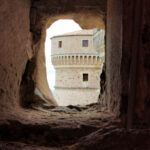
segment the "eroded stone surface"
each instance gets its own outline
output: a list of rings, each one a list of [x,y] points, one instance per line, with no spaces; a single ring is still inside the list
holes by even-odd
[[[10,146],[8,140],[12,140],[10,136],[6,138],[7,135],[13,135],[17,140],[21,140],[24,142],[28,142],[24,140],[29,138],[23,135],[30,135],[31,140],[30,141],[32,144],[38,142],[35,136],[39,132],[39,128],[44,130],[53,132],[50,127],[52,122],[53,127],[63,127],[63,131],[67,128],[72,131],[73,127],[78,127],[76,121],[72,121],[69,119],[63,119],[75,114],[64,114],[58,120],[55,114],[48,115],[48,113],[32,110],[25,110],[19,107],[20,97],[19,98],[20,85],[27,61],[40,49],[43,55],[41,55],[42,59],[39,59],[42,66],[44,58],[43,46],[40,46],[40,38],[42,43],[44,43],[44,39],[41,35],[45,36],[40,27],[45,24],[45,22],[35,23],[43,19],[42,14],[46,20],[47,17],[44,12],[43,5],[39,5],[43,3],[47,4],[48,1],[40,0],[36,3],[41,11],[39,14],[36,14],[36,5],[32,5],[32,9],[33,13],[30,17],[33,22],[31,23],[33,28],[30,31],[30,22],[29,16],[30,10],[30,1],[26,0],[22,1],[18,0],[1,0],[0,11],[1,16],[0,17],[0,47],[1,45],[0,54],[1,57],[0,62],[0,112],[1,131],[6,131],[2,134],[5,138],[6,142],[2,141],[1,148],[2,150],[7,149],[22,149],[21,142],[16,146]],[[113,108],[117,108],[115,111],[118,115],[118,106],[122,115],[122,121],[126,120],[123,122],[126,126],[128,98],[129,77],[131,58],[131,54],[133,38],[137,40],[139,38],[139,42],[133,44],[137,45],[138,53],[138,58],[137,58],[139,67],[137,71],[136,100],[134,107],[134,116],[136,125],[140,128],[149,126],[149,57],[149,27],[150,23],[149,14],[149,1],[147,0],[139,1],[123,0],[123,23],[123,37],[122,41],[123,47],[121,63],[121,69],[116,73],[121,73],[122,88],[121,89],[121,108],[118,104],[118,95],[114,94],[115,90],[115,84],[118,80],[114,74],[115,70],[112,70],[116,67],[113,63],[119,58],[115,57],[117,53],[114,45],[114,51],[107,57],[106,61],[110,58],[114,58],[114,61],[110,61],[113,67],[110,66],[111,75],[109,77],[109,86],[112,85],[110,95],[114,101],[111,101]],[[94,122],[89,119],[86,120],[87,134],[89,134],[89,122],[94,125],[95,132],[85,136],[81,139],[74,141],[73,145],[65,147],[65,149],[91,149],[95,149],[114,150],[120,149],[127,150],[133,149],[142,150],[149,150],[150,145],[149,144],[150,139],[149,130],[143,130],[135,129],[128,132],[121,127],[117,126],[118,129],[107,130],[97,129],[97,125],[100,127],[98,123],[102,124],[103,123],[96,118]],[[63,9],[59,6],[56,10],[54,6],[58,6],[57,2],[53,0],[53,8],[51,12],[52,16],[54,11],[56,15],[63,12],[72,10],[72,7],[68,7],[62,1]],[[81,12],[79,10],[79,14],[75,17],[72,13],[71,17],[80,22],[80,20],[85,19],[89,20],[91,24],[88,26],[92,27],[93,22],[87,10],[84,17],[79,17]],[[120,8],[115,5],[119,0],[109,0],[110,4],[108,8],[112,10]],[[58,18],[70,18],[70,15],[57,17],[55,16],[48,21],[47,26],[48,26]],[[140,8],[137,12],[142,11],[141,17],[136,16],[137,11],[134,11],[137,2],[141,2]],[[41,149],[41,147],[28,144],[28,149]],[[77,10],[74,6],[72,11],[83,9],[78,0]],[[137,33],[135,27],[140,25],[139,35],[137,36],[132,33]],[[120,35],[118,38],[116,34],[111,36],[110,41],[116,39],[120,39]],[[42,136],[47,135],[42,133],[37,136],[41,143],[46,141],[40,139],[42,134]],[[141,19],[137,25],[134,21],[135,17]],[[87,111],[80,119],[77,117],[80,122],[88,113]],[[115,12],[108,17],[116,20],[111,17],[116,17]],[[34,133],[33,138],[31,129],[34,129]],[[33,37],[34,45],[30,41]],[[99,2],[101,1],[91,1],[91,3]],[[31,31],[36,33],[33,35],[29,32]],[[71,0],[68,2],[74,4]],[[118,32],[118,29],[115,25],[115,28]],[[113,42],[117,44],[118,40]],[[99,16],[94,19],[98,20]],[[85,27],[87,22],[82,26]],[[44,69],[40,71],[44,73]],[[25,130],[23,129],[30,129],[31,130]],[[115,21],[111,24],[115,24]],[[92,127],[92,133],[93,131],[93,125]],[[19,133],[21,133],[21,139]],[[50,149],[49,147],[44,149]],[[54,142],[54,137],[52,139]],[[112,31],[112,33],[116,30]]]
[[[27,51],[32,53],[31,45],[30,44],[31,40],[29,34],[30,36],[30,21],[29,17],[30,7],[30,0],[19,1],[17,0],[12,1],[10,0],[1,0],[0,11],[1,16],[0,17],[1,26],[0,27],[0,58],[1,56],[0,63],[0,78],[1,76],[0,83],[0,108],[1,110],[8,109],[14,109],[14,107],[19,105],[19,94],[21,79],[28,59]]]
[[[70,106],[66,107],[56,107],[57,111],[53,111],[54,109],[55,108],[48,109],[42,108],[43,110],[47,110],[47,112],[43,111],[36,110],[32,110],[25,112],[21,114],[10,114],[4,117],[3,120],[1,117],[0,124],[0,140],[5,141],[12,141],[25,143],[29,145],[45,146],[52,147],[50,146],[56,147],[60,147],[73,144],[76,141],[83,136],[85,136],[92,132],[93,132],[101,128],[107,127],[111,125],[115,125],[120,124],[118,120],[114,120],[112,114],[111,114],[106,111],[105,113],[98,110],[98,108],[96,111],[97,105],[95,104],[85,107]],[[28,115],[28,117],[24,117],[24,116]],[[7,121],[6,119],[7,116]]]

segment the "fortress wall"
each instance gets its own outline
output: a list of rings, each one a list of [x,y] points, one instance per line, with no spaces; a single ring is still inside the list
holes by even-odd
[[[92,55],[94,54],[89,55],[91,54],[83,54],[77,53],[79,54],[65,55],[66,54],[62,55],[58,55],[52,56],[52,63],[55,67],[56,68],[60,68],[60,65],[64,67],[68,66],[67,67],[69,66],[67,65],[75,65],[85,68],[88,67],[84,65],[87,65],[93,68],[100,68],[102,64],[103,61],[104,63],[104,56],[100,56],[97,54]]]
[[[99,91],[99,89],[56,89],[54,93],[55,97],[57,101],[58,105],[63,106],[72,105],[76,105],[81,104],[79,105],[84,105],[96,102],[98,101]]]
[[[58,105],[66,106],[67,105],[85,105],[96,102],[98,101],[98,97],[100,92],[100,78],[99,78],[101,71],[101,59],[98,53],[94,48],[93,41],[93,30],[88,30],[90,31],[90,35],[84,30],[77,32],[72,34],[72,33],[57,36],[52,38],[52,62],[56,71],[56,75],[55,90],[54,94],[56,99],[58,103]],[[84,40],[88,40],[88,44],[87,47],[83,47],[82,42]],[[59,47],[59,41],[63,41],[61,47]],[[83,79],[83,74],[87,75],[86,80]],[[85,35],[82,34],[87,34]]]
[[[67,68],[69,69],[65,68],[60,68],[62,69],[56,69],[56,84],[54,84],[58,87],[88,87],[86,86],[91,87],[95,87],[99,88],[100,86],[100,78],[99,78],[101,70],[99,69],[101,68],[96,69],[98,68]],[[88,83],[87,81],[83,81],[83,73],[88,73]],[[84,97],[87,95],[82,96]]]
[[[52,55],[56,54],[60,54],[59,55],[61,54],[68,53],[93,53],[97,54],[98,53],[94,50],[93,45],[93,36],[67,36],[65,37],[56,37],[52,39]],[[89,40],[88,45],[88,47],[82,47],[82,40]],[[58,41],[62,41],[62,46],[60,49],[58,46]]]

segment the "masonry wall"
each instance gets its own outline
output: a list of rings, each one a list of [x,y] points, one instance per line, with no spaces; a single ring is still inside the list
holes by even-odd
[[[56,82],[55,86],[58,87],[77,87],[75,88],[80,87],[91,87],[100,88],[100,83],[99,85],[100,80],[99,76],[101,71],[100,68],[71,68],[71,65],[70,68],[66,68],[56,69]],[[83,81],[83,73],[88,73],[88,81]]]
[[[70,105],[86,105],[92,103],[94,103],[98,101],[98,97],[100,92],[100,78],[99,78],[101,71],[100,67],[96,68],[95,69],[92,65],[92,68],[83,68],[80,66],[73,68],[71,64],[70,67],[67,68],[66,69],[64,65],[62,68],[57,68],[56,71],[56,78],[55,85],[54,96],[58,104],[59,105],[63,106]],[[83,73],[89,74],[88,75],[88,81],[83,81]]]
[[[100,78],[99,78],[101,70],[101,61],[97,51],[94,49],[93,40],[93,34],[92,30],[89,30],[90,34],[89,36],[86,32],[87,35],[81,36],[83,35],[63,35],[57,36],[52,38],[52,62],[56,71],[55,91],[54,94],[55,98],[57,101],[59,105],[78,105],[76,104],[85,105],[91,103],[97,102],[98,100],[98,95],[100,92]],[[88,40],[88,46],[83,48],[82,44],[82,40]],[[88,74],[88,81],[83,81],[83,74]],[[63,41],[61,47],[59,47],[59,41]],[[84,30],[80,32],[80,34],[84,33],[85,31]]]
[[[77,36],[73,36],[69,35],[71,36],[60,37],[56,37],[52,38],[52,55],[56,54],[61,55],[59,54],[71,53],[69,54],[74,53],[96,53],[94,54],[98,53],[93,49],[93,38],[92,34],[91,36],[81,36],[75,35]],[[89,40],[88,44],[89,43],[88,47],[82,47],[82,40]],[[60,49],[58,46],[58,41],[62,41],[62,46]]]
[[[58,105],[62,106],[73,105],[86,105],[92,103],[94,103],[98,101],[99,91],[101,90],[97,89],[93,88],[94,89],[82,88],[84,89],[80,88],[75,88],[71,89],[68,88],[64,89],[66,88],[61,89],[57,88],[54,93],[55,97],[57,101]]]

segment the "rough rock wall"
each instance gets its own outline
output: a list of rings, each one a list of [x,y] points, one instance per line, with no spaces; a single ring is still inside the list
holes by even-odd
[[[136,1],[124,0],[124,8],[123,27],[124,25],[123,32],[123,48],[122,67],[121,71],[122,77],[122,84],[123,82],[122,91],[122,109],[127,107],[127,106],[129,102],[128,113],[128,118],[130,118],[130,122],[137,123],[141,122],[141,125],[149,125],[150,123],[150,117],[149,119],[150,111],[150,92],[149,94],[150,88],[150,78],[149,80],[150,74],[150,49],[149,51],[150,43],[149,37],[150,35],[150,11],[148,7],[150,5],[150,1],[146,0],[141,1],[139,0]],[[124,112],[123,110],[122,114],[126,114],[125,110]],[[127,104],[127,99],[129,100]]]
[[[105,98],[107,102],[107,106],[109,110],[113,112],[118,116],[119,114],[120,100],[121,86],[121,82],[120,69],[121,65],[122,49],[122,1],[114,0],[109,0],[107,4],[107,13],[106,32],[106,55],[105,53],[106,60],[105,58],[106,64],[106,87]]]
[[[30,1],[28,0],[22,0],[24,1],[16,0],[0,0],[0,32],[0,109],[12,109],[19,104],[19,90],[22,76],[24,72],[27,60],[28,60],[28,54],[31,54],[32,52],[30,48],[30,38],[31,36],[29,31],[30,29],[30,22],[29,18],[30,6]]]
[[[105,96],[106,86],[106,66],[104,62],[103,64],[102,71],[100,75],[100,92],[98,100],[99,105],[100,109],[106,108],[107,107],[106,104],[107,106]]]
[[[143,1],[143,8],[141,22],[142,22],[140,36],[139,46],[138,63],[137,79],[138,81],[137,85],[136,98],[137,104],[136,102],[136,107],[135,111],[137,115],[137,116],[142,122],[150,125],[150,86],[150,11],[149,7],[150,5],[150,1],[146,0]]]
[[[150,73],[150,50],[149,52],[150,42],[149,38],[150,34],[150,11],[148,7],[150,4],[149,0],[139,0],[135,1],[125,0],[120,1],[114,0],[109,0],[107,7],[107,16],[106,39],[106,99],[108,103],[108,107],[115,112],[119,112],[120,109],[120,115],[124,125],[128,125],[128,127],[135,125],[141,126],[150,124],[150,120],[149,117],[150,113],[149,109],[150,105],[150,93],[149,95],[150,87],[150,83],[149,79]],[[123,15],[121,18],[121,14]]]

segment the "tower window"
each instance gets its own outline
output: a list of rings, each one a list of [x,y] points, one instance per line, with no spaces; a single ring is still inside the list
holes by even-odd
[[[62,41],[59,41],[58,43],[58,47],[61,48],[62,46]]]
[[[85,73],[83,75],[83,81],[88,81],[88,75],[89,74]]]
[[[88,47],[88,40],[82,40],[82,47]]]

